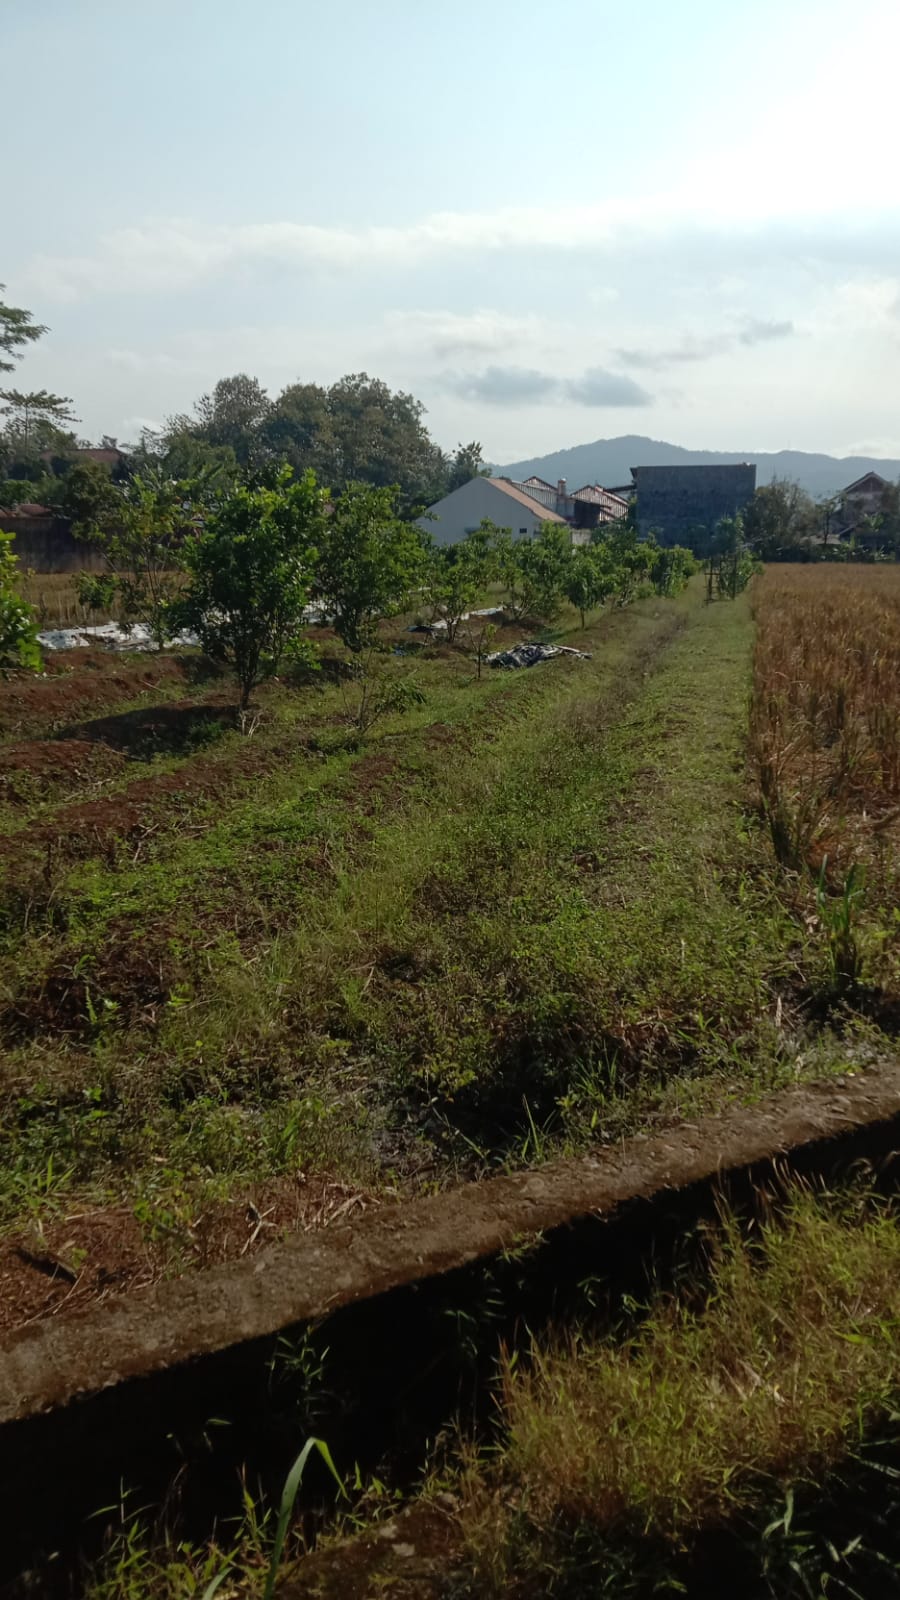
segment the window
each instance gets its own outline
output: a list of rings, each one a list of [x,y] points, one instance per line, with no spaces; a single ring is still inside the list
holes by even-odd
[[[528,533],[527,527],[520,527],[519,532],[519,537],[527,537]]]

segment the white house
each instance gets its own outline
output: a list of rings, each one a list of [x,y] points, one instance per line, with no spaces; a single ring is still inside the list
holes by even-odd
[[[511,528],[514,537],[532,537],[544,522],[551,522],[566,525],[566,519],[544,505],[507,479],[479,476],[470,480],[429,508],[429,514],[419,519],[418,525],[431,534],[436,544],[445,545],[461,541],[469,531],[474,531],[485,518],[503,528]]]

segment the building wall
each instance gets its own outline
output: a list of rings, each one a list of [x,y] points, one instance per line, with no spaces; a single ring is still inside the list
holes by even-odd
[[[69,522],[66,518],[53,516],[19,516],[0,513],[0,527],[15,534],[12,552],[18,559],[22,570],[31,570],[42,573],[65,573],[81,571],[104,571],[106,565],[98,550],[73,536]]]
[[[748,505],[754,494],[756,485],[756,464],[724,465],[710,466],[637,467],[633,469],[637,506],[638,529],[642,536],[654,530],[661,543],[701,546],[723,516],[732,516]]]
[[[489,519],[501,528],[510,528],[515,536],[532,536],[547,517],[544,508],[536,502],[532,510],[505,493],[485,477],[476,477],[429,508],[431,518],[421,517],[417,524],[430,534],[436,544],[445,545],[460,542],[469,531],[478,527],[482,520]]]

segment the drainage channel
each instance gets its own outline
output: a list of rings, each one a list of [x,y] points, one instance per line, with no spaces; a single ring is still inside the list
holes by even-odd
[[[587,1300],[636,1292],[714,1210],[723,1187],[738,1206],[788,1173],[833,1177],[862,1159],[878,1169],[900,1143],[900,1062],[790,1091],[588,1157],[468,1185],[450,1193],[392,1206],[348,1226],[285,1241],[252,1260],[192,1275],[78,1314],[33,1324],[0,1346],[0,1471],[6,1515],[0,1574],[7,1593],[24,1571],[41,1572],[39,1593],[70,1591],[72,1562],[96,1549],[104,1528],[97,1508],[118,1504],[124,1485],[136,1507],[162,1507],[188,1536],[201,1537],[240,1509],[241,1475],[264,1495],[276,1496],[291,1462],[310,1431],[326,1438],[341,1468],[386,1469],[395,1483],[409,1483],[420,1468],[429,1442],[459,1412],[472,1414],[491,1379],[500,1345],[557,1319],[582,1314]],[[327,1496],[327,1484],[312,1475],[310,1501]]]

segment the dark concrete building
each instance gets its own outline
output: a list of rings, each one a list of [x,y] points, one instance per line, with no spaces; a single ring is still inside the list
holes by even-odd
[[[756,491],[756,465],[744,463],[735,465],[643,466],[632,469],[637,506],[638,530],[642,536],[654,531],[661,544],[679,544],[700,550],[721,518],[733,515],[747,506]]]

